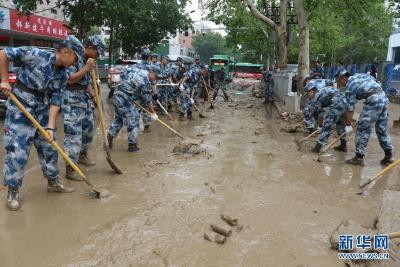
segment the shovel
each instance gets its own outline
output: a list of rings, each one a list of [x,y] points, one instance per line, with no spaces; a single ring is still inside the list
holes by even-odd
[[[359,187],[362,188],[363,188],[369,184],[375,181],[376,181],[390,170],[400,163],[400,159],[391,164],[381,171],[376,175],[372,178],[370,178],[362,183],[361,183]]]
[[[161,120],[157,118],[157,122],[158,122],[162,125],[167,128],[175,134],[182,139],[185,139],[183,135],[182,135],[172,128],[166,124],[166,123]],[[146,109],[138,103],[136,101],[132,101],[133,104],[135,105],[144,112],[145,112],[150,115],[152,114]]]
[[[209,95],[208,87],[203,77],[203,76],[200,75],[202,82],[204,86],[204,88],[206,92],[208,101],[210,102],[210,109],[214,109],[214,107]]]
[[[312,137],[318,133],[319,133],[319,130],[317,130],[315,131],[306,137],[305,137],[299,141],[296,140],[298,139],[295,139],[296,144],[300,147],[301,144]]]
[[[167,110],[165,108],[159,101],[158,98],[156,102],[157,102],[157,103],[166,114],[169,118],[171,121],[175,121],[174,120]]]
[[[316,160],[318,162],[322,161],[321,160],[322,155],[323,156],[325,152],[338,142],[344,135],[345,137],[346,132],[345,132],[340,135],[340,136],[335,139],[322,150],[319,154]]]
[[[75,172],[79,174],[84,182],[89,186],[90,186],[96,198],[100,198],[104,195],[108,195],[109,193],[105,191],[101,191],[95,188],[93,184],[89,181],[85,175],[79,168],[69,157],[54,140],[49,143],[53,146],[53,147],[63,158],[67,163]],[[42,135],[43,137],[47,138],[48,136],[47,132],[45,130],[30,113],[26,109],[16,97],[11,93],[9,97],[17,106],[31,122],[39,131]]]
[[[111,156],[111,151],[110,151],[106,132],[105,125],[103,110],[102,103],[101,99],[100,99],[95,70],[92,70],[91,74],[92,78],[92,82],[94,87],[94,90],[96,95],[95,100],[96,98],[97,109],[99,113],[100,126],[102,135],[103,137],[103,147],[106,153],[106,159],[110,166],[116,174],[122,174],[122,172],[118,166],[112,161]]]
[[[193,104],[192,104],[194,108],[198,111],[200,119],[201,118],[208,118],[206,116],[202,114],[200,110],[194,102]],[[191,98],[188,94],[185,94],[190,100]]]

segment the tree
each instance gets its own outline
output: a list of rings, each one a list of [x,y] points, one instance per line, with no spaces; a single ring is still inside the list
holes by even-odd
[[[216,33],[211,32],[203,34],[199,34],[193,37],[192,41],[192,45],[194,48],[197,54],[199,54],[203,62],[208,62],[212,55],[221,54],[227,54],[227,51],[225,39],[223,38],[221,34],[217,33]]]
[[[92,26],[108,26],[110,29],[110,36],[109,49],[111,55],[114,46],[121,46],[125,53],[132,55],[138,51],[141,46],[150,46],[155,45],[170,33],[174,33],[179,29],[183,29],[191,23],[189,17],[184,11],[187,0],[137,0],[133,1],[119,0],[79,0],[73,1],[65,0],[61,0],[60,5],[62,5],[66,14],[70,17],[72,26],[76,29],[78,38],[82,39],[87,35]],[[13,0],[17,8],[27,13],[31,12],[36,9],[38,3],[43,3],[47,0]]]

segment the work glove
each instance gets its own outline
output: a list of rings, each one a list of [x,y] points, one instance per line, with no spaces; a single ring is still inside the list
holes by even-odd
[[[185,89],[183,84],[182,83],[179,87],[180,91],[183,92],[184,92],[184,88]]]
[[[348,134],[352,132],[353,131],[353,127],[350,125],[349,125],[345,127],[345,132]]]
[[[156,113],[152,113],[151,115],[151,119],[154,121],[158,119],[158,115]]]
[[[194,98],[190,98],[190,103],[193,105],[195,103],[193,99]]]

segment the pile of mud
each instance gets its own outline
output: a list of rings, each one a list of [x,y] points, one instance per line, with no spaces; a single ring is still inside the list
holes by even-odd
[[[209,153],[208,153],[207,149],[202,146],[203,140],[180,140],[174,147],[172,152],[176,155],[181,155],[179,154],[186,155],[190,155],[192,156],[203,155],[208,157],[213,156]]]
[[[266,87],[264,83],[260,82],[253,84],[252,89],[252,96],[258,98],[264,98],[265,94],[265,87]]]

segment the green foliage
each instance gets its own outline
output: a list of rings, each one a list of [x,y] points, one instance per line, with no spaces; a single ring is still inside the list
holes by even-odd
[[[267,55],[274,55],[275,53],[273,35],[268,27],[249,12],[243,1],[237,0],[233,0],[221,1],[214,0],[210,1],[205,1],[203,8],[209,10],[208,18],[218,23],[224,24],[227,28],[228,34],[226,38],[227,45],[231,48],[236,61],[254,62],[261,63],[265,62]]]
[[[210,57],[217,54],[225,54],[232,55],[232,51],[228,50],[226,46],[225,39],[218,33],[209,32],[204,34],[199,34],[193,37],[192,44],[197,54],[199,54],[201,58],[204,63],[208,62]]]
[[[386,57],[388,38],[391,32],[394,13],[385,8],[383,1],[379,0],[304,0],[306,9],[309,13],[310,39],[310,60],[315,59],[318,55],[321,60],[330,63],[339,63],[346,64],[354,62],[372,62]],[[226,25],[228,33],[227,40],[228,45],[241,54],[249,61],[257,62],[262,54],[264,59],[267,54],[274,55],[276,51],[274,39],[270,29],[252,15],[242,0],[229,0],[225,1],[209,0],[204,3],[203,8],[209,11],[208,18],[218,23]],[[297,26],[290,26],[291,37],[288,52],[288,63],[297,63],[298,53],[298,31]],[[279,4],[277,0],[257,0],[257,6],[262,13],[264,4]],[[400,12],[400,5],[391,8]],[[393,3],[400,4],[400,0],[389,0]],[[325,53],[325,58],[320,55]]]
[[[69,1],[65,0],[60,2],[65,7],[64,10],[71,20],[71,24],[77,31],[79,37],[84,38],[93,26],[108,26],[112,28],[114,36],[112,41],[114,46],[122,48],[126,54],[132,55],[145,45],[154,46],[170,33],[174,33],[179,29],[183,29],[191,23],[189,17],[184,11],[187,0],[126,0],[85,0]],[[13,0],[18,8],[26,12],[34,11],[38,3],[46,2],[46,0]]]

